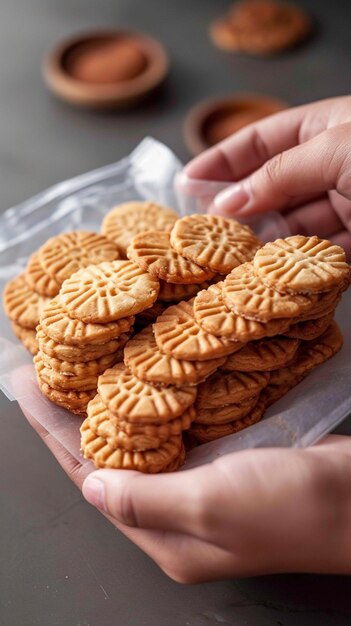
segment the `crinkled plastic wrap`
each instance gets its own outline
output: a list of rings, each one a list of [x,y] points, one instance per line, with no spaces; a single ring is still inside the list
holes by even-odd
[[[22,204],[7,211],[0,217],[0,288],[2,292],[5,282],[20,272],[25,266],[28,256],[51,236],[72,229],[90,229],[98,231],[104,214],[116,204],[134,199],[150,199],[177,209],[181,215],[205,211],[211,203],[215,194],[225,187],[225,183],[189,180],[181,172],[181,164],[167,147],[154,140],[147,138],[126,158],[115,164],[94,171],[57,185]],[[268,411],[264,420],[240,433],[200,446],[189,453],[184,469],[212,461],[220,455],[247,448],[269,446],[297,447],[312,444],[339,424],[351,411],[351,297],[346,294],[336,316],[345,335],[345,346],[338,355],[320,367]],[[31,356],[13,336],[10,323],[0,308],[0,387],[10,400],[16,400],[77,460],[89,470],[93,465],[81,457],[79,450],[79,418],[54,405],[41,394],[36,383]],[[285,221],[279,214],[268,214],[258,221],[251,222],[251,226],[264,241],[289,234]]]

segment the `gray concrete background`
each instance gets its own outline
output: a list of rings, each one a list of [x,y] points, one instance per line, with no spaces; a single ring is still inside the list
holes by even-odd
[[[319,31],[312,41],[300,49],[270,61],[223,54],[214,49],[207,38],[208,22],[227,8],[229,2],[222,0],[148,0],[69,0],[2,0],[0,11],[0,211],[63,179],[116,160],[128,153],[144,135],[152,135],[170,145],[184,161],[188,158],[180,130],[183,116],[191,105],[201,99],[240,90],[262,92],[282,98],[293,104],[350,92],[351,58],[350,18],[351,8],[348,0],[335,2],[306,0],[299,3],[314,12]],[[0,396],[1,433],[0,480],[1,626],[202,626],[224,624],[235,626],[345,626],[351,623],[351,582],[349,577],[313,576],[273,576],[185,587],[169,581],[146,556],[118,533],[99,513],[86,504],[21,414],[17,406]],[[40,65],[43,54],[56,40],[84,28],[113,25],[134,27],[158,37],[169,50],[172,66],[170,76],[159,98],[127,113],[94,114],[72,109],[52,98],[45,90],[40,75]],[[345,424],[341,430],[350,432]]]

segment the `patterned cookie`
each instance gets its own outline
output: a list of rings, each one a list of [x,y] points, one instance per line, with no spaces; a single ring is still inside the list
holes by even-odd
[[[38,259],[45,272],[61,284],[64,281],[77,271],[92,264],[97,264],[112,261],[119,258],[117,247],[113,242],[102,236],[92,232],[82,231],[73,231],[50,238],[38,251]]]
[[[253,262],[255,272],[267,286],[285,293],[317,293],[329,290],[341,284],[349,274],[349,267],[346,261],[346,256],[343,249],[327,240],[320,239],[316,236],[310,237],[297,235],[283,239],[278,239],[274,242],[265,244],[256,254]]]
[[[117,352],[103,356],[97,359],[84,362],[73,362],[61,360],[50,356],[43,352],[41,352],[41,357],[46,365],[55,371],[67,377],[78,377],[83,378],[86,376],[97,376],[116,363]]]
[[[88,404],[95,395],[96,391],[95,390],[89,391],[60,391],[52,388],[37,375],[38,384],[41,391],[48,399],[57,405],[62,407],[80,416],[84,417],[86,414]]]
[[[209,288],[210,283],[208,280],[203,283],[197,284],[184,284],[168,283],[164,281],[160,280],[160,289],[158,299],[163,302],[167,303],[177,303],[183,300],[188,300],[196,295],[200,290]]]
[[[249,343],[236,353],[228,357],[222,367],[223,371],[240,371],[244,372],[259,371],[271,371],[286,366],[294,357],[300,343],[298,339],[283,337],[274,337],[267,339],[263,339],[255,342]]]
[[[59,344],[45,334],[39,325],[37,332],[37,337],[39,344],[40,351],[43,352],[49,356],[63,361],[74,362],[85,362],[95,360],[104,356],[117,353],[125,344],[130,336],[127,334],[121,335],[118,339],[102,344],[98,344],[90,346],[85,346],[81,348],[64,344]]]
[[[300,383],[304,376],[299,376],[291,374],[289,380],[287,380],[283,383],[279,385],[270,384],[262,391],[260,397],[266,408],[266,409],[279,400],[284,396],[292,389]]]
[[[156,343],[151,326],[147,328],[133,337],[127,344],[124,350],[124,361],[126,365],[137,378],[152,383],[157,383],[165,385],[191,385],[198,384],[203,381],[219,367],[224,363],[224,359],[216,359],[205,361],[192,361],[180,360],[161,352]]]
[[[12,329],[17,338],[19,339],[31,354],[36,355],[39,349],[38,342],[36,338],[36,331],[31,329],[25,328],[14,322],[11,322]]]
[[[226,337],[231,340],[245,342],[260,338],[266,336],[268,337],[283,333],[289,328],[290,323],[290,319],[285,318],[275,319],[265,324],[255,320],[247,319],[230,311],[224,302],[222,295],[222,287],[223,283],[218,283],[199,293],[194,300],[193,307],[196,321],[205,332],[221,337]]]
[[[130,330],[135,320],[134,316],[125,317],[107,324],[102,324],[86,323],[80,320],[70,318],[68,314],[62,306],[57,297],[46,304],[41,313],[40,320],[41,327],[48,336],[57,342],[73,346],[91,346],[97,344],[102,344],[117,338]]]
[[[106,215],[103,221],[101,231],[104,235],[116,243],[121,254],[125,257],[127,249],[131,242],[132,238],[140,232],[147,231],[151,229],[159,231],[166,231],[170,229],[178,218],[177,213],[170,209],[156,204],[152,202],[143,202],[135,201],[122,204],[115,207]]]
[[[98,391],[105,406],[115,415],[131,422],[148,423],[146,422],[160,423],[167,422],[179,416],[194,403],[197,391],[195,387],[188,386],[180,387],[171,386],[163,388],[158,388],[138,379],[122,364],[117,364],[114,368],[108,369],[98,379]]]
[[[32,290],[35,291],[41,295],[52,298],[57,295],[60,289],[61,283],[56,280],[46,273],[40,263],[38,253],[34,253],[30,258],[27,265],[25,276],[26,281]]]
[[[316,301],[312,308],[298,316],[298,319],[294,321],[308,321],[317,319],[326,315],[334,311],[341,299],[342,295],[339,289],[334,289],[329,292],[320,293],[316,295]]]
[[[251,229],[234,220],[217,216],[197,214],[185,217],[177,221],[171,232],[171,245],[178,253],[200,265],[222,274],[226,274],[242,263],[250,260],[261,245]]]
[[[136,470],[146,473],[158,473],[166,470],[174,460],[178,458],[181,452],[182,444],[182,440],[180,436],[174,437],[165,442],[157,449],[133,452],[123,449],[112,444],[92,431],[89,424],[89,417],[83,423],[80,429],[81,435],[81,450],[85,458],[93,460],[95,467]]]
[[[3,295],[3,303],[5,312],[12,322],[29,329],[35,329],[39,321],[40,313],[41,309],[46,305],[47,300],[32,290],[27,283],[23,274],[21,274],[8,282],[5,287]]]
[[[172,248],[170,242],[170,235],[166,232],[148,231],[140,233],[133,238],[131,243],[127,250],[127,254],[128,258],[138,264],[143,270],[148,272],[152,275],[168,283],[195,284],[201,283],[213,277],[215,272],[205,269],[191,260],[187,259]]]
[[[331,323],[333,318],[334,311],[330,313],[319,318],[318,319],[300,322],[292,325],[287,332],[284,333],[286,337],[299,339],[302,340],[312,340],[317,338],[324,333]]]
[[[257,394],[268,384],[270,376],[267,372],[235,372],[227,374],[221,372],[217,372],[198,387],[198,393],[195,405],[195,410],[204,409],[215,409],[219,407],[238,403],[258,395]]]
[[[258,401],[259,396],[257,395],[247,399],[238,404],[231,404],[214,408],[197,408],[196,413],[195,422],[203,424],[223,424],[243,418],[251,411]]]
[[[177,471],[180,467],[184,465],[186,458],[186,451],[184,443],[183,439],[179,455],[170,463],[165,467],[163,471],[166,473],[169,473]]]
[[[141,424],[137,422],[135,423],[120,419],[110,413],[108,414],[115,419],[118,426],[123,431],[130,437],[142,434],[152,437],[157,437],[166,440],[173,436],[178,435],[182,432],[188,429],[195,418],[195,411],[192,405],[178,417],[165,423],[158,424],[146,423]]]
[[[238,432],[260,421],[265,413],[266,407],[260,398],[250,413],[243,418],[239,419],[223,424],[202,424],[194,422],[189,432],[190,435],[194,436],[199,443],[206,443]]]
[[[201,361],[212,360],[233,353],[243,347],[240,342],[231,341],[225,338],[220,338],[205,332],[195,321],[192,301],[188,302],[181,302],[168,308],[157,320],[153,327],[156,342],[161,352],[168,354],[180,360]]]
[[[98,376],[96,375],[77,376],[73,375],[68,376],[60,373],[48,366],[43,360],[39,352],[34,358],[34,363],[36,371],[41,380],[49,385],[53,389],[60,391],[85,391],[96,390]]]
[[[59,300],[72,318],[76,318],[88,323],[102,323],[110,322],[136,314],[152,306],[157,298],[159,290],[159,281],[143,270],[137,265],[129,261],[115,261],[110,263],[102,263],[98,265],[92,265],[79,271],[64,282],[60,290]]]
[[[304,312],[312,308],[316,298],[298,294],[292,295],[282,294],[275,290],[265,286],[259,276],[255,275],[252,263],[246,263],[241,266],[234,269],[227,277],[222,284],[222,293],[224,301],[227,307],[237,314],[250,319],[266,322],[276,319],[288,318],[295,317]]]
[[[163,433],[159,433],[155,430],[151,435],[147,431],[147,424],[145,427],[139,426],[139,431],[131,435],[128,434],[119,427],[118,420],[112,417],[102,402],[98,394],[89,404],[88,409],[89,426],[91,430],[108,441],[111,445],[131,451],[140,451],[159,448],[169,437],[165,437]],[[188,429],[191,424],[190,413],[187,411],[188,419],[186,423]]]

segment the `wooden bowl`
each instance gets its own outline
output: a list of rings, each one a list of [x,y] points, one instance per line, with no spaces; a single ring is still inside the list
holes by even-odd
[[[186,144],[191,154],[195,156],[216,144],[248,124],[289,107],[283,101],[257,94],[236,94],[229,97],[200,103],[191,109],[184,122],[184,136]]]
[[[98,30],[73,37],[59,44],[50,51],[43,64],[43,77],[50,90],[59,98],[73,105],[93,109],[110,109],[129,107],[142,99],[158,86],[167,76],[169,64],[167,54],[162,45],[155,40],[142,34],[119,30]]]

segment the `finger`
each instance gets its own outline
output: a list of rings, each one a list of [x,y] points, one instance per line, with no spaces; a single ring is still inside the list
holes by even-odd
[[[272,210],[281,210],[290,205],[292,200],[306,194],[323,192],[338,188],[339,193],[348,197],[351,191],[349,171],[350,167],[349,160],[351,133],[351,123],[329,129],[303,144],[281,153],[269,160],[249,177],[220,193],[214,200],[214,210],[223,215],[233,215],[240,212],[240,215],[252,214]]]
[[[319,105],[320,115],[315,115],[316,103],[305,105],[277,113],[247,126],[194,159],[184,169],[186,175],[190,178],[205,180],[230,181],[237,181],[260,167],[266,161],[281,152],[290,149],[301,141],[305,141],[325,130],[330,109],[333,105],[334,100],[328,100]]]
[[[333,234],[338,232],[343,229],[343,224],[333,208],[328,197],[323,198],[325,199],[308,203],[292,210],[284,216],[292,234],[298,234],[308,236],[317,235],[323,238],[328,238]]]
[[[349,199],[344,197],[334,190],[329,193],[329,195],[335,211],[337,213],[345,228],[347,230],[351,233],[351,203]]]
[[[351,235],[348,231],[344,230],[340,232],[336,234],[335,234],[331,237],[330,238],[333,243],[340,246],[345,250],[348,262],[351,263]]]

